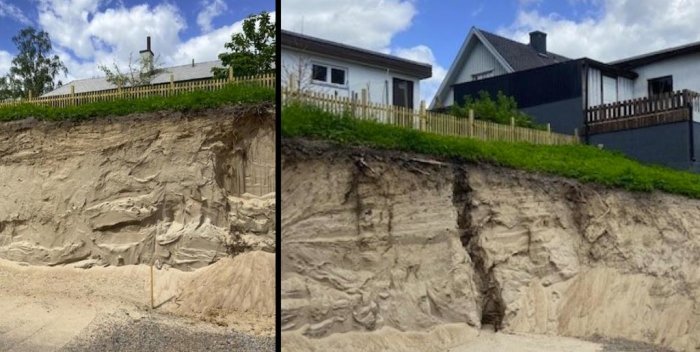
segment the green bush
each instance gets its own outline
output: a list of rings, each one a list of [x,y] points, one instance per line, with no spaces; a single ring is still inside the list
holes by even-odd
[[[507,96],[501,91],[498,92],[495,101],[488,92],[481,90],[477,99],[469,95],[465,96],[465,102],[463,106],[459,106],[456,102],[451,109],[451,114],[461,117],[468,117],[469,110],[474,110],[475,118],[502,124],[510,124],[513,116],[516,126],[531,128],[545,129],[545,126],[536,124],[530,116],[518,110],[517,103],[513,97]]]
[[[367,121],[334,115],[313,107],[299,104],[292,104],[282,108],[282,136],[286,138],[306,138],[326,140],[348,145],[422,153],[461,161],[489,163],[534,172],[540,172],[629,190],[646,192],[657,190],[700,198],[700,175],[658,166],[641,164],[618,153],[599,149],[589,145],[537,145],[525,143],[487,142],[468,138],[444,136]]]
[[[274,89],[255,84],[238,84],[227,86],[219,90],[213,91],[200,91],[190,92],[168,97],[157,96],[137,99],[122,99],[111,101],[91,103],[68,107],[50,107],[32,104],[23,104],[0,107],[0,121],[7,121],[23,119],[31,117],[41,120],[64,120],[73,119],[77,120],[96,117],[115,116],[163,110],[193,110],[216,107],[223,105],[252,103],[269,102],[275,102],[275,93]]]

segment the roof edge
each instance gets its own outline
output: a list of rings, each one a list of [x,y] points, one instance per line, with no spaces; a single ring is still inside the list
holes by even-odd
[[[492,45],[483,35],[477,27],[472,26],[450,67],[447,72],[429,106],[430,109],[434,109],[438,99],[444,100],[446,96],[446,89],[449,89],[453,85],[457,71],[457,64],[466,53],[466,49],[473,38],[477,38],[497,60],[504,68],[508,73],[512,73],[514,71],[510,64],[498,53]]]
[[[621,66],[628,68],[636,67],[674,57],[700,52],[700,42],[693,42],[691,43],[682,45],[638,55],[608,62],[609,65]]]
[[[302,51],[313,52],[329,56],[362,63],[368,63],[389,68],[395,71],[412,75],[420,79],[424,79],[432,77],[432,65],[430,64],[407,59],[362,48],[302,34],[286,30],[281,30],[282,35],[281,46],[291,48]]]

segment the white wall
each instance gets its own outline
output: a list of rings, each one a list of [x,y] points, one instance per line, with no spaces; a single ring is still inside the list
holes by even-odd
[[[490,77],[506,74],[508,73],[498,61],[488,50],[475,36],[465,51],[466,54],[458,64],[459,71],[453,84],[456,84],[473,81],[473,75],[492,70],[489,76]],[[454,91],[451,86],[442,106],[450,106],[454,104]]]
[[[506,71],[498,61],[488,50],[483,44],[475,38],[466,52],[469,53],[464,60],[465,60],[454,84],[469,82],[473,80],[472,75],[481,73],[487,71],[492,70],[490,77],[508,73]]]
[[[602,104],[602,97],[601,92],[602,78],[601,71],[597,69],[593,68],[589,68],[588,71],[587,94],[588,107],[596,106]]]
[[[653,63],[633,70],[640,75],[634,82],[634,98],[647,97],[648,93],[648,80],[669,75],[673,75],[673,91],[685,89],[689,89],[700,93],[700,53],[687,55]]]
[[[605,103],[605,104],[617,101],[621,101],[628,100],[633,98],[634,85],[634,81],[624,77],[618,77],[612,82],[609,77],[602,74],[600,70],[593,68],[589,68],[588,73],[588,81],[587,85],[588,99],[588,107],[596,106]],[[602,86],[603,95],[601,95],[601,84]]]
[[[288,77],[290,73],[301,74],[302,88],[327,94],[349,97],[354,92],[361,96],[361,89],[367,89],[370,102],[393,105],[393,78],[396,78],[413,81],[414,108],[418,109],[420,105],[420,81],[417,77],[413,77],[379,68],[337,58],[307,53],[292,49],[283,47],[281,55],[282,86],[288,85]],[[347,69],[347,87],[340,87],[315,83],[310,80],[312,63],[326,64]]]

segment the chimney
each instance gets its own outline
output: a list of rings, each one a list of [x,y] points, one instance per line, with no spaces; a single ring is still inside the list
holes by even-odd
[[[143,68],[143,70],[149,72],[153,70],[154,68],[154,55],[151,49],[151,37],[147,35],[146,48],[146,49],[140,51],[141,59],[142,64],[145,64]]]
[[[546,41],[547,34],[543,32],[539,31],[534,31],[530,33],[530,43],[529,45],[539,53],[546,54],[547,52],[547,39]]]
[[[192,62],[192,67],[195,67],[195,61],[193,57]]]

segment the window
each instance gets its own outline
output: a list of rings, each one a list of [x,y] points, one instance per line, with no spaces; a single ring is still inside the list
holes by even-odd
[[[335,84],[344,85],[345,85],[345,71],[341,69],[336,68],[332,68],[331,71],[331,83]]]
[[[312,76],[314,81],[319,81],[326,82],[327,80],[327,67],[313,64]]]
[[[489,71],[479,72],[481,73],[472,74],[472,80],[474,81],[486,78],[493,76],[493,70],[487,70]]]
[[[673,81],[672,76],[664,76],[666,77],[661,77],[648,80],[648,84],[649,96],[650,97],[663,94],[671,93],[673,90]]]
[[[315,83],[328,84],[336,86],[345,86],[347,83],[346,76],[347,78],[347,69],[339,67],[334,67],[329,65],[319,64],[312,64],[312,81]]]
[[[412,109],[413,107],[413,90],[414,86],[412,81],[397,78],[393,78],[393,105],[407,108]]]

